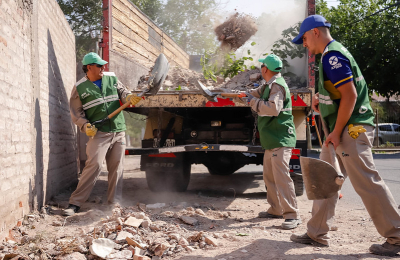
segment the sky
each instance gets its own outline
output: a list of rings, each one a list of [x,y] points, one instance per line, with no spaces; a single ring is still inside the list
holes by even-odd
[[[222,3],[226,3],[226,10],[230,12],[237,8],[241,12],[242,12],[254,15],[256,17],[260,16],[263,12],[267,13],[272,12],[278,12],[283,11],[287,8],[287,4],[289,4],[293,1],[287,0],[282,0],[278,1],[274,0],[218,0]],[[329,6],[336,6],[340,2],[337,0],[327,0]]]

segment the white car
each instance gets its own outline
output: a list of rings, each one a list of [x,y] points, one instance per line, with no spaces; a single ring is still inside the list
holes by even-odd
[[[395,123],[379,123],[378,125],[379,131],[378,135],[379,141],[379,145],[385,144],[388,142],[396,145],[400,145],[400,125]],[[375,143],[376,145],[376,141],[375,139]]]

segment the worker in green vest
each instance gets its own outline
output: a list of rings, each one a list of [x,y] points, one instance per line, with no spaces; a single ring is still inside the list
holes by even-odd
[[[394,256],[400,251],[400,216],[394,198],[375,167],[371,149],[374,137],[374,115],[369,102],[368,89],[366,81],[353,57],[345,47],[331,37],[329,29],[331,25],[325,18],[319,15],[313,15],[308,17],[302,22],[299,35],[292,42],[296,44],[303,44],[313,55],[322,54],[321,61],[319,65],[319,77],[318,88],[312,100],[312,108],[321,115],[322,119],[327,123],[330,133],[326,138],[321,152],[320,159],[332,164],[329,154],[328,144],[332,143],[336,152],[336,156],[342,167],[341,172],[349,177],[355,190],[360,196],[379,234],[387,239],[383,245],[375,244],[370,247],[369,251],[377,255]],[[339,192],[334,197],[323,200],[315,200],[313,204],[312,216],[307,225],[307,233],[300,235],[291,235],[291,241],[306,244],[314,244],[320,246],[329,246],[330,238],[328,234],[334,215],[339,196]]]
[[[121,112],[102,125],[97,128],[91,122],[103,119],[120,107],[120,99],[123,103],[130,102],[132,106],[136,104],[142,99],[136,95],[130,94],[129,90],[122,85],[113,72],[104,72],[104,65],[108,63],[101,59],[98,54],[92,52],[85,55],[83,59],[83,70],[87,75],[76,83],[72,91],[70,101],[70,110],[72,121],[77,125],[81,132],[85,132],[90,137],[86,147],[87,160],[77,187],[70,197],[68,208],[63,211],[63,215],[70,216],[76,213],[88,198],[100,174],[104,159],[106,160],[108,173],[108,185],[107,200],[111,203],[121,199],[122,193],[123,167],[125,151],[125,133],[126,127],[123,113]]]
[[[296,144],[296,135],[292,112],[291,95],[288,87],[280,72],[282,68],[282,61],[275,54],[271,54],[258,61],[262,62],[261,69],[261,73],[266,83],[256,89],[250,91],[243,100],[248,103],[251,107],[258,115],[258,128],[260,136],[260,142],[265,151],[263,162],[263,177],[267,190],[267,200],[271,207],[265,212],[260,212],[258,217],[269,218],[283,218],[285,219],[281,226],[284,229],[295,229],[301,222],[295,192],[294,183],[290,176],[289,162],[292,154],[292,150]]]

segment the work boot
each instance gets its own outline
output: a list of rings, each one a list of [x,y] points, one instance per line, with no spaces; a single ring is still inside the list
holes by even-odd
[[[261,218],[269,218],[282,219],[283,217],[284,216],[278,215],[274,215],[267,212],[259,212],[258,217]]]
[[[371,253],[378,255],[384,256],[388,256],[392,257],[398,255],[396,254],[400,252],[400,245],[394,245],[387,242],[385,242],[385,243],[381,245],[377,244],[373,244],[369,249]]]
[[[68,208],[63,211],[63,215],[66,216],[70,216],[74,215],[78,210],[79,212],[80,207],[72,204],[69,204]]]
[[[328,247],[329,245],[322,244],[314,240],[307,235],[307,233],[300,235],[292,234],[290,238],[291,241],[298,243],[305,244],[309,244],[314,245],[320,247]]]
[[[300,219],[286,219],[281,225],[282,229],[283,229],[287,230],[296,228],[296,227],[302,223]]]

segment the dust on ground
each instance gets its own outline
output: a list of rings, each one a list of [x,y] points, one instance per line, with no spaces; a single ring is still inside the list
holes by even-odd
[[[279,227],[283,220],[258,218],[258,213],[268,208],[261,171],[247,166],[230,176],[212,176],[207,172],[207,168],[201,165],[193,165],[190,185],[186,193],[153,193],[148,189],[144,172],[139,170],[139,156],[128,156],[125,161],[124,184],[124,201],[119,205],[109,205],[101,201],[106,198],[107,176],[104,172],[98,180],[90,198],[75,216],[65,218],[61,215],[62,209],[68,205],[68,199],[73,189],[57,196],[40,212],[29,214],[11,230],[8,239],[0,245],[0,259],[43,259],[102,259],[92,254],[93,250],[99,252],[100,242],[107,240],[111,246],[107,259],[131,259],[134,252],[150,258],[134,258],[139,259],[176,259],[184,260],[237,259],[255,260],[272,259],[306,260],[315,259],[337,259],[341,260],[362,259],[389,259],[368,253],[369,246],[374,243],[383,243],[384,239],[378,234],[365,208],[361,205],[355,207],[344,197],[338,204],[335,225],[337,230],[330,232],[332,244],[328,249],[293,243],[289,238],[292,233],[300,234],[306,232],[306,223],[310,216],[312,202],[307,199],[305,195],[298,197],[298,202],[302,224],[295,230],[284,230]]]

